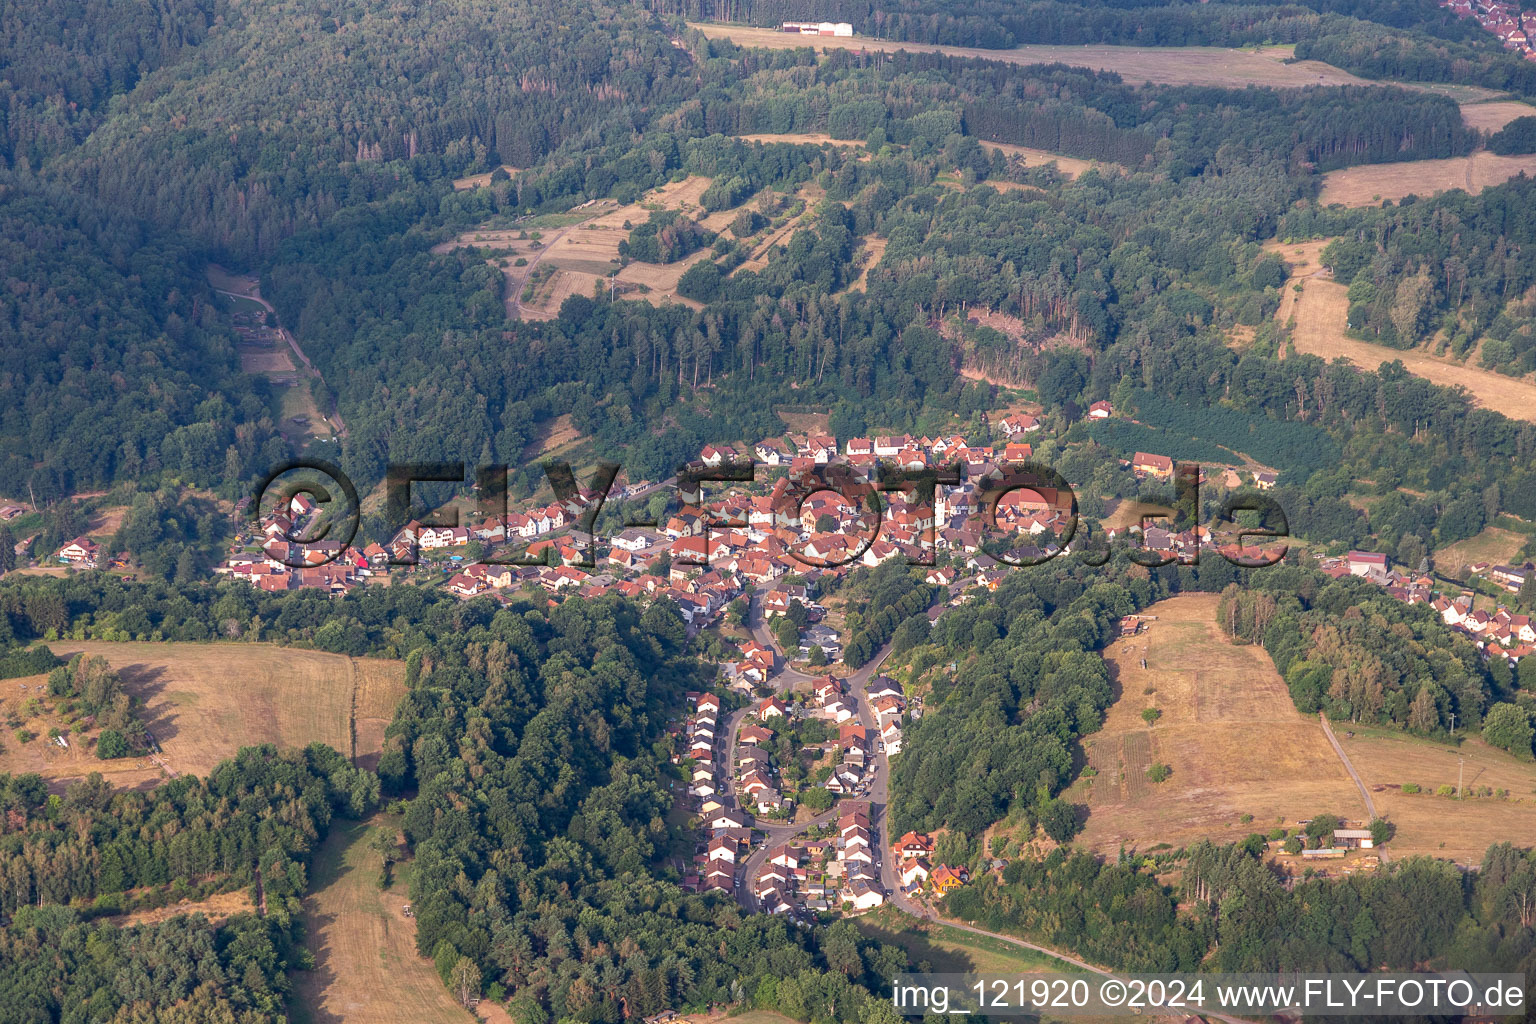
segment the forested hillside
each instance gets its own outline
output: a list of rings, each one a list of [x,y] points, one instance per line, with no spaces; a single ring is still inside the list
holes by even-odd
[[[286,451],[275,434],[262,387],[240,373],[232,338],[201,279],[202,254],[181,240],[81,201],[61,188],[42,186],[27,176],[0,174],[0,413],[0,493],[26,496],[29,482],[41,502],[129,478],[155,478],[162,470],[204,486],[216,486],[236,464],[244,475]]]
[[[77,144],[103,120],[110,99],[128,93],[146,74],[173,62],[205,38],[216,19],[229,15],[229,6],[216,0],[53,0],[47,3],[10,4],[0,25],[0,167],[18,164],[33,168]]]
[[[95,7],[71,30],[51,22],[16,32],[55,56],[26,65],[40,90],[59,89],[100,114],[92,132],[28,165],[6,196],[11,234],[78,248],[65,269],[32,252],[7,262],[13,302],[41,296],[9,319],[35,321],[56,355],[15,368],[3,428],[13,453],[0,475],[0,493],[35,489],[44,500],[125,479],[182,480],[205,488],[252,477],[287,454],[265,387],[242,375],[198,273],[209,257],[260,268],[266,292],[316,363],[349,428],[342,455],[359,481],[378,480],[389,458],[521,461],[525,447],[552,418],[568,412],[579,434],[624,450],[636,476],[661,477],[706,442],[771,434],[774,402],[842,404],[882,427],[912,430],[934,408],[972,416],[988,404],[987,390],[955,372],[963,359],[935,322],[977,303],[1025,322],[1023,344],[979,355],[1025,380],[1043,373],[1039,352],[1057,339],[1101,349],[1127,337],[1152,346],[1264,319],[1278,299],[1254,243],[1272,235],[1289,205],[1314,193],[1318,170],[1367,162],[1457,156],[1478,142],[1448,98],[1388,89],[1244,90],[1130,86],[1111,74],[914,55],[747,51],[672,30],[642,6],[447,3],[404,17],[370,0],[327,6],[283,5],[261,12],[194,6],[168,8],[157,33],[112,32]],[[662,252],[645,224],[633,225],[628,257],[669,262],[715,238],[680,287],[708,308],[577,297],[554,323],[510,322],[503,303],[506,280],[469,250],[429,251],[452,233],[609,196],[626,203],[682,173],[707,176],[706,209],[731,211],[758,196],[814,194],[792,234],[745,267],[762,234],[697,235]],[[1012,165],[987,140],[1115,163],[1074,183]],[[863,160],[808,145],[741,143],[728,134],[817,130],[870,144]],[[450,178],[504,163],[529,170],[487,188],[453,191]],[[108,329],[94,309],[125,318],[119,344],[84,363],[87,339]],[[889,244],[857,292],[859,245],[873,236]],[[89,302],[61,303],[47,285],[71,275]],[[1413,27],[1422,10],[1344,11]],[[54,187],[72,195],[63,218],[43,212]],[[980,182],[1030,184],[1034,190],[951,188]],[[1525,335],[1510,331],[1513,366]],[[555,46],[545,24],[567,25]]]
[[[56,169],[102,202],[184,229],[243,263],[270,254],[284,237],[319,225],[337,211],[448,175],[485,170],[488,152],[515,166],[529,166],[571,139],[594,141],[611,131],[627,131],[641,108],[674,102],[683,95],[687,58],[636,9],[527,0],[513,4],[460,0],[417,13],[371,0],[347,0],[322,6],[297,2],[268,3],[219,29],[185,59],[140,83],[122,107]]]

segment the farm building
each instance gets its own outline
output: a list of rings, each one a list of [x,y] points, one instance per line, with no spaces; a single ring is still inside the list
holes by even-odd
[[[812,22],[784,22],[781,26],[781,31],[794,34],[824,36],[849,37],[853,35],[853,29],[850,23]]]

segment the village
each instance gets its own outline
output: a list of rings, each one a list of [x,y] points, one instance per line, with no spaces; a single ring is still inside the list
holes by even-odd
[[[1484,28],[1499,38],[1505,48],[1520,54],[1527,60],[1536,61],[1536,10],[1522,11],[1518,5],[1502,0],[1440,0],[1439,6],[1450,9],[1459,16],[1473,18]]]
[[[932,585],[995,589],[1011,567],[1075,550],[1085,533],[1059,543],[1072,517],[1072,495],[1019,472],[1033,457],[1042,422],[1030,412],[999,413],[990,445],[976,445],[957,435],[836,438],[812,433],[765,439],[742,452],[723,444],[705,446],[693,468],[708,471],[751,459],[756,479],[708,499],[699,491],[653,527],[628,527],[592,544],[578,528],[591,492],[466,525],[428,526],[414,520],[387,542],[344,547],[334,540],[297,544],[323,512],[305,493],[265,511],[214,571],[272,593],[311,587],[338,596],[358,586],[401,580],[440,586],[463,600],[487,595],[505,601],[530,586],[554,599],[610,594],[672,601],[692,634],[719,623],[732,602],[758,594],[766,620],[798,608],[801,659],[816,649],[823,664],[842,657],[841,636],[824,622],[815,597],[851,572],[899,558],[927,567],[924,580]],[[1536,649],[1536,630],[1529,617],[1500,606],[1475,608],[1471,590],[1450,591],[1426,573],[1393,568],[1384,554],[1353,551],[1316,561],[1324,573],[1361,577],[1408,604],[1429,603],[1447,624],[1470,635],[1485,655],[1515,662]],[[1133,543],[1162,561],[1189,562],[1206,550],[1261,564],[1277,550],[1236,543],[1198,523],[1179,530],[1152,513],[1141,521],[1102,529],[1105,542]],[[911,471],[958,465],[961,483],[937,486],[927,507],[912,490],[860,495],[857,485],[841,494],[827,485],[832,468],[849,467],[855,481],[873,479],[881,464]],[[742,689],[760,685],[774,669],[770,650],[748,642],[721,666],[727,680]],[[1201,466],[1198,482],[1228,491],[1270,491],[1278,481],[1274,471]],[[1138,481],[1171,486],[1178,470],[1173,457],[1137,451],[1121,464]],[[103,567],[101,544],[81,536],[55,551],[54,563],[82,569]],[[1470,573],[1516,595],[1536,567],[1473,564]],[[652,494],[661,484],[620,480],[606,500]],[[1114,417],[1112,404],[1100,400],[1086,411],[1089,421]],[[871,516],[869,497],[878,497],[885,513]]]

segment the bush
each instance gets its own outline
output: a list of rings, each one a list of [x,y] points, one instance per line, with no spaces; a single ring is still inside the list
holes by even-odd
[[[1418,784],[1410,783],[1402,785],[1402,793],[1409,795],[1417,794],[1421,791],[1421,787]]]
[[[1172,772],[1171,767],[1163,763],[1154,763],[1148,768],[1146,773],[1149,780],[1155,783],[1161,783],[1171,777]]]
[[[122,758],[129,754],[129,746],[126,739],[120,731],[112,729],[103,731],[99,736],[96,747],[96,756],[102,760]]]
[[[1053,799],[1046,802],[1040,809],[1038,816],[1041,825],[1048,836],[1059,844],[1070,841],[1079,831],[1077,809],[1075,805],[1059,799]]]
[[[711,260],[705,259],[693,265],[680,277],[677,287],[678,293],[684,297],[701,302],[709,302],[718,295],[723,277],[720,267]]]

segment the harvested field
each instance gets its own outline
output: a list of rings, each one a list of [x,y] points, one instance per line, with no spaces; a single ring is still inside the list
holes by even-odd
[[[1202,85],[1239,88],[1249,85],[1280,88],[1326,85],[1330,86],[1388,84],[1450,96],[1464,103],[1496,98],[1500,93],[1476,87],[1433,83],[1379,82],[1360,78],[1322,61],[1289,61],[1295,48],[1287,45],[1242,49],[1218,47],[1152,47],[1097,45],[1080,46],[1032,44],[1005,50],[881,40],[857,35],[850,37],[802,37],[764,28],[712,23],[689,23],[710,38],[728,38],[741,46],[774,49],[812,48],[818,51],[836,48],[883,52],[927,52],[1025,65],[1057,63],[1116,72],[1129,84]]]
[[[638,291],[635,297],[643,298],[656,306],[670,301],[680,303],[695,309],[702,308],[702,304],[678,295],[676,290],[678,282],[687,269],[696,263],[710,257],[711,251],[706,249],[691,254],[683,259],[669,264],[651,264],[637,261],[629,263],[616,277],[620,287],[627,285],[633,287],[642,286],[649,291]]]
[[[1471,127],[1490,132],[1497,132],[1510,122],[1520,117],[1536,115],[1536,108],[1529,104],[1517,101],[1491,101],[1487,102],[1464,103],[1460,106],[1464,123]]]
[[[1369,371],[1388,361],[1400,360],[1410,372],[1443,386],[1466,388],[1476,403],[1514,419],[1536,421],[1536,383],[1461,364],[1429,354],[1422,349],[1402,350],[1372,344],[1346,336],[1345,329],[1348,307],[1347,288],[1320,273],[1319,255],[1326,241],[1286,245],[1272,242],[1265,247],[1290,263],[1292,276],[1285,286],[1277,317],[1283,324],[1294,316],[1293,340],[1298,351],[1331,360],[1340,356]],[[1305,288],[1297,298],[1291,286],[1299,280]]]
[[[1314,85],[1368,84],[1364,80],[1332,66],[1314,61],[1283,64],[1294,48],[1279,45],[1250,51],[1215,47],[1145,47],[1100,45],[1078,46],[1028,45],[1005,50],[881,40],[857,35],[850,37],[800,37],[765,28],[709,23],[689,23],[710,38],[727,38],[742,46],[777,49],[811,48],[891,52],[928,52],[1024,65],[1059,63],[1118,72],[1128,83],[1191,84],[1239,87],[1250,84],[1279,87]]]
[[[415,948],[415,921],[403,913],[409,899],[403,879],[397,877],[388,891],[377,886],[383,857],[370,846],[371,835],[380,828],[397,829],[394,823],[378,816],[370,822],[336,821],[318,850],[312,868],[312,891],[302,902],[307,945],[315,956],[315,969],[294,974],[294,998],[297,1020],[325,1024],[464,1024],[468,1017],[442,984],[430,960],[419,956]]]
[[[49,644],[61,657],[80,652],[103,656],[119,673],[129,694],[144,701],[141,717],[161,746],[163,761],[172,772],[203,775],[242,746],[269,742],[288,749],[321,741],[365,764],[375,764],[381,749],[384,729],[405,689],[402,663],[251,643],[127,643],[66,641]],[[71,765],[75,776],[117,765],[117,761]],[[354,715],[357,734],[354,750]]]
[[[1479,863],[1488,845],[1536,834],[1536,764],[1520,761],[1476,738],[1466,738],[1459,747],[1381,730],[1367,730],[1350,737],[1343,730],[1345,724],[1336,722],[1333,726],[1346,753],[1369,789],[1379,812],[1395,826],[1396,834],[1386,849],[1396,858],[1420,854],[1454,859],[1463,864]],[[1466,792],[1475,793],[1482,787],[1507,790],[1507,798],[1471,797],[1461,800],[1434,795],[1439,786],[1457,786],[1459,772]],[[1402,784],[1417,784],[1424,792],[1412,795],[1401,792]]]
[[[1326,173],[1319,201],[1323,206],[1336,203],[1349,207],[1374,206],[1385,200],[1398,200],[1410,195],[1425,197],[1444,191],[1459,189],[1475,195],[1484,189],[1501,184],[1523,173],[1530,175],[1536,174],[1536,154],[1502,156],[1485,151],[1479,151],[1464,157],[1356,166]]]
[[[619,243],[628,237],[630,227],[644,222],[653,210],[674,209],[719,231],[735,216],[737,209],[706,215],[699,202],[712,179],[694,175],[651,191],[637,203],[621,206],[610,200],[592,201],[561,217],[562,223],[544,230],[538,245],[534,240],[517,238],[527,228],[482,228],[462,233],[455,239],[432,248],[439,253],[464,246],[511,250],[511,255],[490,260],[507,276],[507,315],[547,320],[557,315],[562,302],[571,294],[587,296],[620,266]],[[690,261],[656,267],[635,263],[616,276],[621,290],[627,283],[638,297],[654,302],[675,301],[698,305],[676,297],[675,284]],[[536,266],[552,265],[556,272],[538,288],[536,294],[526,302],[521,300],[522,290]],[[643,284],[652,290],[645,294],[633,286]],[[519,257],[527,261],[520,268],[514,264]],[[702,258],[707,252],[689,258]]]
[[[592,296],[594,287],[605,279],[593,274],[563,269],[557,271],[542,285],[537,288],[532,299],[522,301],[519,305],[524,316],[530,319],[551,319],[558,315],[562,303],[571,295]]]
[[[1216,595],[1185,595],[1157,603],[1143,613],[1157,618],[1139,636],[1115,640],[1104,652],[1118,694],[1101,731],[1084,738],[1089,762],[1097,777],[1075,783],[1069,797],[1089,802],[1090,814],[1081,842],[1101,852],[1114,852],[1123,844],[1143,849],[1162,842],[1178,846],[1206,836],[1217,842],[1234,841],[1283,816],[1289,822],[1324,811],[1357,816],[1364,813],[1359,794],[1329,745],[1316,718],[1295,711],[1284,684],[1262,647],[1233,645],[1215,623]],[[1147,779],[1146,768],[1155,762],[1170,765],[1172,776],[1160,784]],[[1144,708],[1159,708],[1162,716],[1150,729],[1140,716]],[[1253,823],[1240,822],[1244,813],[1253,815]]]

